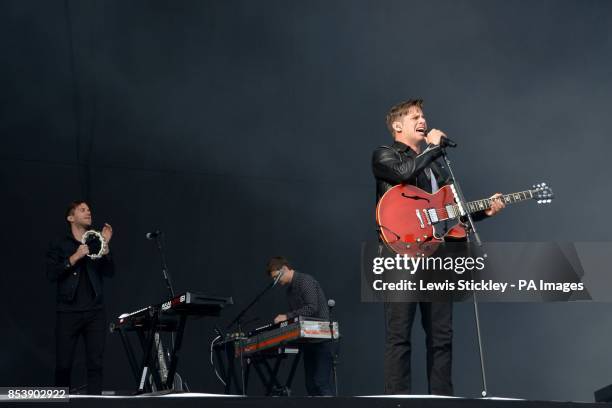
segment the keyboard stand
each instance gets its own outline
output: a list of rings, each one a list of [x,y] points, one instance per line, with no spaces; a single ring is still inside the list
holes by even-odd
[[[301,353],[298,348],[281,346],[277,348],[254,354],[245,359],[247,363],[245,377],[246,377],[245,386],[248,391],[248,383],[251,365],[253,367],[264,386],[266,391],[266,396],[287,396],[291,395],[291,386],[298,365],[301,359]],[[293,359],[288,377],[283,385],[279,381],[278,376],[282,361],[286,360],[293,354]],[[273,366],[269,363],[273,359]]]

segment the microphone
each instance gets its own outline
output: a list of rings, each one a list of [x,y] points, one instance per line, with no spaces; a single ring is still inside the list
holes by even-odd
[[[279,273],[276,277],[273,282],[272,287],[276,286],[281,278],[284,274],[285,272],[282,270],[281,269]]]
[[[453,140],[445,136],[442,136],[440,140],[440,143],[441,147],[449,147],[453,148],[457,147],[457,143],[453,141]]]
[[[156,231],[146,233],[145,236],[147,240],[151,240],[163,234],[163,232],[159,230],[154,230]]]
[[[332,356],[332,370],[334,378],[335,394],[338,397],[338,391],[337,368],[337,345],[338,344],[334,345],[335,340],[337,341],[338,337],[338,333],[334,333],[334,323],[332,317],[332,310],[336,303],[335,300],[330,298],[327,303],[329,310],[329,324],[330,336],[329,340],[331,344],[333,349]]]
[[[215,331],[221,339],[222,341],[225,340],[225,336],[221,331],[217,325],[215,325],[214,329]]]
[[[444,148],[449,147],[453,148],[457,147],[457,143],[455,142],[451,139],[446,136],[442,136],[439,143],[440,147]],[[427,138],[427,135],[424,137]]]

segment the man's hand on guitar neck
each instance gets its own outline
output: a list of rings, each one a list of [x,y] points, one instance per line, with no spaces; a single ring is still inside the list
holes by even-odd
[[[504,207],[505,209],[505,204],[503,201],[502,197],[502,193],[497,193],[490,197],[491,202],[491,206],[489,209],[485,210],[485,214],[490,217],[495,215],[500,212]]]

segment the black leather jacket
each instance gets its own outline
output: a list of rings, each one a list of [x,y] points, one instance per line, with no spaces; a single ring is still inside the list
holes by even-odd
[[[418,155],[408,146],[400,142],[395,141],[391,146],[380,146],[374,152],[372,158],[372,170],[376,180],[376,202],[382,197],[382,195],[392,187],[399,184],[408,184],[413,185],[426,191],[431,193],[431,182],[428,175],[423,171],[427,168],[430,168],[435,176],[439,187],[451,182],[450,177],[442,166],[434,161],[443,154],[440,146],[431,145],[422,153]]]
[[[95,295],[94,305],[101,308],[103,301],[103,276],[110,277],[114,275],[114,263],[110,254],[106,255],[99,259],[95,260],[85,257],[78,261],[74,266],[70,265],[69,258],[77,249],[80,243],[69,233],[64,236],[52,242],[49,247],[46,258],[46,273],[49,280],[57,283],[57,311],[68,311],[74,308],[74,302],[81,272],[87,274]]]
[[[435,161],[442,155],[442,147],[430,144],[425,151],[418,155],[407,145],[396,141],[390,146],[380,146],[374,152],[372,158],[372,170],[376,180],[376,202],[392,187],[399,184],[409,184],[431,193],[431,180],[424,170],[429,167],[436,178],[437,183],[439,187],[454,182],[444,167]],[[487,217],[483,210],[472,214],[473,221],[479,221]]]

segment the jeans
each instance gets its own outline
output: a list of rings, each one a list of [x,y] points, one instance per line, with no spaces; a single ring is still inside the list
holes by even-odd
[[[301,349],[303,353],[305,380],[308,395],[313,396],[331,396],[335,395],[332,383],[332,375],[333,355],[336,345],[328,342],[319,343],[305,344]]]

